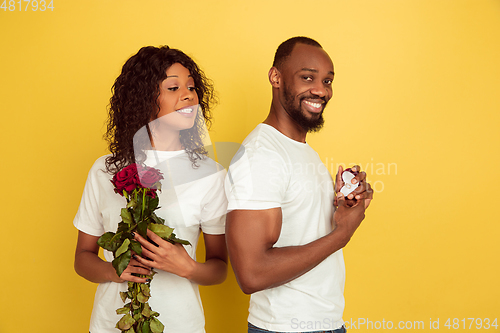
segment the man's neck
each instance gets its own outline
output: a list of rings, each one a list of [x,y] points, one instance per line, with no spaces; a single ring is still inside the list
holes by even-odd
[[[280,110],[283,112],[278,112],[274,107],[274,105],[271,105],[271,108],[267,118],[262,122],[273,127],[284,135],[296,141],[304,143],[306,142],[306,138],[307,132],[291,118],[285,110]]]

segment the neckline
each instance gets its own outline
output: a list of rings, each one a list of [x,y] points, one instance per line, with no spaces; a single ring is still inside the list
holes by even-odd
[[[262,125],[265,127],[272,129],[273,131],[289,141],[295,144],[297,144],[301,146],[309,146],[307,142],[301,142],[293,139],[287,136],[278,130],[274,127],[270,125],[264,123],[260,123],[259,126]]]

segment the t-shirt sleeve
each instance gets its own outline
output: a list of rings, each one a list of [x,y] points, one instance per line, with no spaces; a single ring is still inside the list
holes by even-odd
[[[285,164],[283,158],[276,152],[263,147],[245,147],[245,151],[232,161],[225,183],[225,189],[228,200],[228,210],[260,210],[281,207],[288,183],[288,178]]]
[[[99,210],[99,186],[97,174],[98,172],[102,172],[101,167],[102,161],[98,160],[93,165],[88,175],[79,207],[73,222],[74,226],[79,230],[87,234],[94,236],[101,236],[105,231],[103,225],[103,220]]]
[[[224,181],[226,173],[223,167],[220,171],[210,176],[214,178],[212,187],[207,193],[204,199],[204,202],[201,213],[201,228],[203,233],[217,235],[225,233],[225,226],[227,206],[227,200],[224,191]]]

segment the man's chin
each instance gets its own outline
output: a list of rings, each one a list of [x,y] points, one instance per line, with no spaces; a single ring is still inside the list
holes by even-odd
[[[321,123],[316,125],[308,128],[307,129],[305,128],[303,129],[307,130],[308,133],[315,133],[320,131],[323,127],[324,123],[323,122]]]
[[[322,128],[324,124],[324,119],[321,114],[319,114],[316,119],[304,119],[299,123],[304,130],[309,133],[319,132]]]

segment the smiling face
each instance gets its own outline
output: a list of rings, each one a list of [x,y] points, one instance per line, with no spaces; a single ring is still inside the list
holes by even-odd
[[[303,128],[306,132],[317,131],[321,128],[324,122],[322,114],[327,103],[333,95],[332,83],[334,76],[333,64],[327,53],[321,47],[297,43],[290,55],[285,61],[279,70],[281,74],[282,84],[280,91],[280,96],[281,104],[290,117]]]
[[[188,69],[179,63],[175,63],[166,70],[166,79],[160,83],[160,94],[158,98],[158,104],[160,108],[157,118],[162,126],[175,131],[185,130],[190,128],[194,125],[198,110],[198,96],[195,90],[194,80]]]

